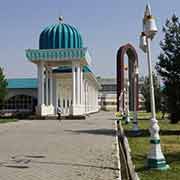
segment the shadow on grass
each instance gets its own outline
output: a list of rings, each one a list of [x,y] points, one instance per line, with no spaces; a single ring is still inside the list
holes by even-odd
[[[133,162],[137,162],[134,164],[137,164],[136,169],[135,167],[136,172],[140,172],[149,170],[149,169],[146,165],[146,161],[147,157],[145,155],[135,154],[134,153],[133,160],[132,158]]]
[[[176,165],[176,163],[179,164],[180,164],[180,152],[175,152],[177,153],[169,153],[165,154],[165,156],[167,160],[168,164],[170,164],[175,163]]]
[[[143,118],[139,117],[138,116],[138,120],[141,120],[139,121],[144,120],[150,120],[150,118],[146,118],[142,117]],[[110,118],[107,120],[114,120],[114,121],[119,119],[117,118]],[[126,119],[120,118],[120,119],[123,123],[125,120]],[[133,119],[134,118],[130,117],[130,120],[133,121]]]
[[[139,136],[135,136],[138,137],[149,137],[150,135],[149,131],[144,129],[140,129],[140,133]],[[127,137],[134,137],[134,132],[131,130],[125,130],[125,133]]]
[[[139,121],[144,120],[150,120],[150,118],[148,117],[138,117],[138,120],[141,120]]]
[[[137,172],[147,171],[150,169],[147,166],[147,157],[145,155],[135,154],[133,158],[133,162],[136,162],[136,164],[139,164],[137,168],[136,169]],[[173,167],[177,168],[176,164],[180,164],[180,152],[175,152],[177,153],[166,153],[164,154],[166,159],[167,164],[171,167],[170,171]],[[172,165],[173,164],[175,165]],[[179,168],[180,170],[180,167]]]
[[[87,134],[101,135],[114,136],[115,136],[116,132],[115,130],[111,129],[92,129],[88,130],[66,130],[64,131],[78,134],[86,133]]]
[[[160,130],[160,135],[163,136],[178,135],[180,135],[180,130]],[[140,133],[139,137],[149,137],[150,135],[149,130],[147,129],[141,129],[140,131],[141,135]],[[125,130],[125,134],[129,137],[134,137],[134,134],[132,130]]]

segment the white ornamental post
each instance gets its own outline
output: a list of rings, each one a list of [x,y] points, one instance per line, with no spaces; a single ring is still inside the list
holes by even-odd
[[[158,124],[158,122],[156,118],[155,104],[154,91],[153,81],[152,74],[151,53],[151,50],[150,45],[151,41],[154,37],[157,32],[157,29],[155,20],[151,13],[151,10],[149,5],[147,5],[146,8],[144,15],[143,22],[143,31],[140,38],[140,47],[146,54],[147,52],[148,66],[150,82],[150,86],[151,106],[151,111],[152,115],[151,120],[150,135],[151,133],[150,142],[151,146],[150,147],[150,151],[147,158],[148,159],[147,163],[149,168],[151,168],[160,170],[164,170],[169,168],[169,167],[166,163],[165,157],[164,156],[161,150],[160,138],[159,133],[160,128]]]

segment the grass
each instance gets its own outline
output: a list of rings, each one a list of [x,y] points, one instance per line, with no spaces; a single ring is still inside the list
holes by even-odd
[[[139,122],[139,128],[141,129],[141,133],[143,133],[138,137],[133,137],[131,131],[132,127],[132,123],[131,123],[127,125],[123,124],[126,134],[128,138],[131,149],[132,159],[133,157],[133,163],[135,164],[137,173],[138,173],[141,180],[179,180],[180,178],[180,124],[170,124],[167,119],[165,120],[159,120],[159,123],[161,130],[160,129],[161,146],[163,153],[170,167],[170,169],[165,171],[160,171],[147,169],[146,165],[147,153],[149,152],[150,146],[149,139],[150,135],[148,129],[150,125],[150,120],[149,122],[150,114],[146,113],[140,113],[138,114]]]
[[[15,122],[18,120],[16,119],[11,119],[7,118],[3,118],[1,119],[0,120],[0,124],[4,123]]]

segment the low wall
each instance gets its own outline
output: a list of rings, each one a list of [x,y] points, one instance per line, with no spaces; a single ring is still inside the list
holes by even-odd
[[[135,165],[133,164],[131,154],[131,150],[129,145],[128,140],[124,133],[124,131],[122,127],[121,122],[122,121],[118,120],[116,122],[116,135],[118,140],[119,162],[120,175],[119,180],[139,180],[138,174],[135,171]]]

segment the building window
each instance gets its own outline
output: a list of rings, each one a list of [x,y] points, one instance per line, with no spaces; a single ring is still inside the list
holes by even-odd
[[[112,85],[114,84],[110,85],[102,85],[102,87],[101,91],[112,91],[116,92],[116,85]]]
[[[14,96],[9,99],[2,104],[0,105],[0,109],[3,109],[9,111],[7,110],[12,111],[33,111],[36,104],[37,104],[37,100],[31,96],[23,95],[16,95],[18,96]]]

